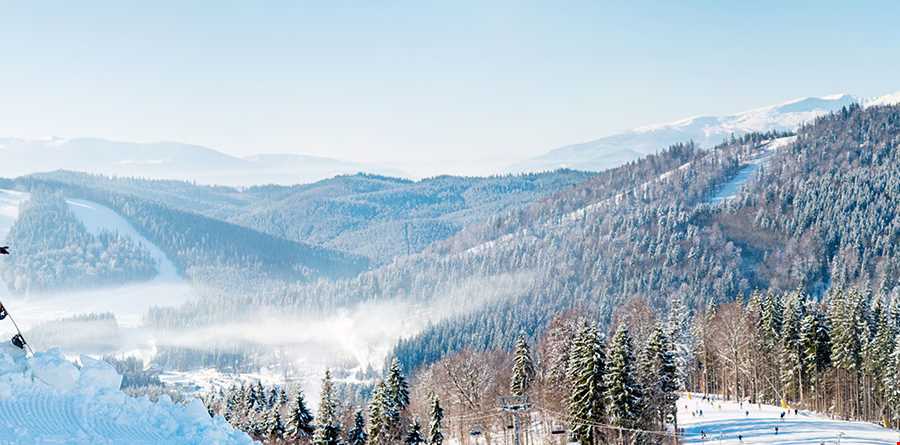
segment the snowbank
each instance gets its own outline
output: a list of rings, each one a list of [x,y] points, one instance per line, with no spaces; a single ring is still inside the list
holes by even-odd
[[[233,428],[222,417],[210,418],[202,403],[195,399],[186,405],[176,404],[164,395],[156,404],[147,398],[132,398],[120,391],[121,378],[111,366],[102,361],[82,356],[80,368],[65,360],[61,352],[55,349],[37,353],[30,359],[14,346],[0,344],[0,444],[217,444],[249,444],[254,443],[247,435]]]

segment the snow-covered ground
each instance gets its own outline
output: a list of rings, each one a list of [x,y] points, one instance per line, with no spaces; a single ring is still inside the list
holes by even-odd
[[[713,203],[721,203],[736,198],[744,186],[771,158],[778,150],[787,146],[796,140],[796,136],[790,136],[772,140],[760,148],[759,152],[748,160],[735,176],[721,186],[712,196],[709,201]]]
[[[66,360],[58,350],[40,352],[28,359],[22,351],[4,343],[0,348],[0,444],[160,444],[251,444],[251,439],[247,435],[232,428],[222,417],[210,418],[202,403],[195,399],[185,405],[175,404],[165,395],[156,404],[145,398],[131,398],[119,390],[121,378],[109,364],[82,355],[79,368]]]
[[[129,238],[134,242],[141,245],[148,250],[151,256],[158,263],[159,273],[154,281],[161,282],[175,282],[180,281],[175,265],[162,250],[139,233],[127,220],[111,209],[97,203],[85,200],[75,199],[68,199],[67,202],[71,211],[84,225],[90,233],[97,234],[103,231],[111,232]]]
[[[886,429],[871,423],[835,420],[821,415],[802,410],[796,415],[791,411],[775,406],[712,400],[703,400],[701,395],[693,395],[690,399],[683,397],[679,400],[678,415],[680,426],[685,429],[683,444],[723,444],[814,445],[825,444],[858,445],[893,444],[900,441],[900,431]],[[781,418],[782,411],[786,415]]]

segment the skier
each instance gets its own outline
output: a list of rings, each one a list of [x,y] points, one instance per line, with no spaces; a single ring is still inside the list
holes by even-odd
[[[739,442],[742,442],[742,435],[739,434],[738,436]]]
[[[9,250],[9,246],[3,246],[1,247],[0,248],[0,254],[4,255],[8,255],[10,254],[8,248]]]
[[[784,421],[785,413],[786,412],[781,412],[781,413],[780,417],[782,421]]]
[[[775,430],[775,435],[777,435],[779,430],[779,429],[776,425]]]

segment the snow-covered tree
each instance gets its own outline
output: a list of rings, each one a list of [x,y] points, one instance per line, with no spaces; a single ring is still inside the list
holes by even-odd
[[[673,349],[662,325],[658,325],[653,331],[641,356],[640,365],[640,375],[644,387],[645,405],[653,416],[647,420],[661,427],[668,422],[674,423],[677,410],[677,372]]]
[[[514,355],[513,370],[510,385],[511,394],[515,396],[523,396],[528,392],[535,377],[535,368],[530,349],[526,339],[524,335],[520,335],[516,343]]]
[[[632,343],[627,327],[620,325],[610,343],[604,382],[609,423],[617,427],[630,428],[634,427],[639,419],[642,410],[641,401],[642,392],[639,384],[636,380],[636,366]]]
[[[298,389],[296,396],[289,413],[287,421],[287,436],[296,440],[311,437],[315,429],[312,424],[313,416],[306,405],[302,390]]]
[[[352,428],[348,432],[347,441],[347,445],[366,445],[368,437],[366,430],[365,420],[361,410],[356,410],[354,417],[354,423]]]
[[[408,427],[408,431],[405,437],[404,442],[405,445],[420,445],[425,443],[425,440],[422,434],[421,427],[419,420],[415,419]]]
[[[322,388],[318,414],[316,418],[317,420],[316,430],[313,436],[313,444],[318,445],[337,445],[340,441],[340,426],[337,417],[337,403],[334,397],[334,390],[330,371],[326,370],[322,383]]]
[[[606,357],[602,339],[596,328],[585,324],[579,331],[573,340],[573,345],[569,348],[570,354],[568,369],[568,379],[572,388],[567,406],[568,415],[573,419],[570,426],[573,438],[581,444],[586,445],[595,443],[596,429],[589,423],[602,423],[605,415],[605,391],[604,376],[606,368]]]
[[[428,443],[431,445],[442,445],[444,440],[443,431],[443,423],[444,411],[440,404],[440,402],[436,395],[432,393],[431,396],[430,422],[429,427]]]

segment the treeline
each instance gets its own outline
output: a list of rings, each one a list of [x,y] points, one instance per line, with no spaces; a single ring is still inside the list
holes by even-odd
[[[284,387],[266,387],[259,383],[236,386],[205,395],[204,401],[211,415],[221,415],[233,425],[266,444],[364,445],[425,444],[441,445],[443,441],[443,410],[436,397],[430,400],[429,422],[424,428],[418,417],[412,417],[410,410],[409,383],[395,361],[384,380],[376,384],[372,393],[364,395],[354,389],[357,385],[338,385],[333,381],[331,373],[327,370],[323,379],[317,415],[312,415],[301,389],[297,389],[290,398]],[[361,408],[368,404],[367,411]]]
[[[90,233],[71,211],[62,195],[47,191],[35,190],[28,201],[21,204],[17,221],[12,226],[5,242],[12,246],[12,254],[7,261],[0,262],[0,274],[10,291],[20,293],[79,288],[116,284],[150,279],[158,273],[158,265],[145,248],[128,237],[105,231],[96,234]]]
[[[721,394],[730,399],[806,408],[842,418],[876,422],[887,427],[900,427],[900,296],[889,297],[866,291],[851,289],[831,292],[822,300],[813,299],[802,292],[754,294],[747,298],[698,312],[692,322],[692,351],[687,382],[689,388],[697,392]]]

